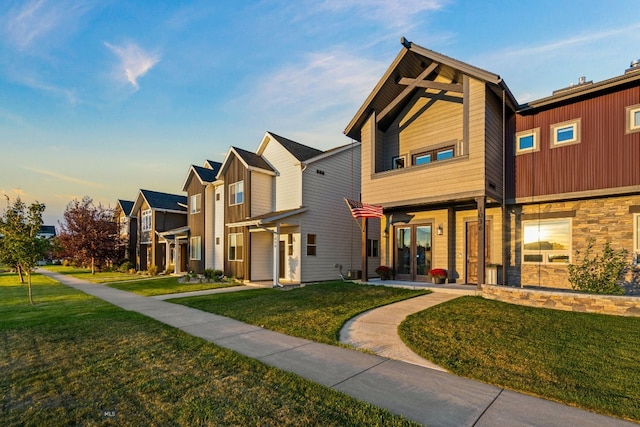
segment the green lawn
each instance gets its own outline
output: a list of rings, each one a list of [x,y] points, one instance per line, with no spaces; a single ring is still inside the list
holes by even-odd
[[[360,285],[350,282],[330,282],[311,285],[286,291],[275,289],[259,289],[233,293],[174,299],[170,301],[182,304],[205,311],[222,315],[287,334],[324,343],[339,344],[339,332],[346,321],[358,314],[367,310],[427,293],[427,291],[378,286]]]
[[[123,273],[115,271],[101,272],[96,272],[93,276],[90,269],[80,267],[76,267],[57,265],[48,265],[42,267],[42,268],[62,274],[72,275],[72,276],[95,283],[105,283],[140,279],[141,275],[127,273]]]
[[[178,278],[175,276],[142,276],[135,274],[112,272],[98,272],[92,276],[90,269],[76,267],[54,266],[44,266],[48,270],[53,271],[58,273],[70,275],[93,283],[106,284],[111,287],[147,296],[161,295],[209,289],[213,289],[239,285],[235,282],[205,283],[200,283],[192,279],[192,281],[187,283],[178,283]]]
[[[216,346],[133,312],[123,310],[38,275],[34,276],[35,307],[28,304],[26,290],[14,274],[0,274],[0,418],[5,426],[80,425],[118,425],[129,426],[152,425],[268,425],[289,426],[312,425],[412,425],[406,421],[374,406],[357,401],[343,394]],[[115,411],[116,419],[104,418],[104,411]]]
[[[412,315],[400,325],[399,331],[402,338],[415,352],[457,374],[516,390],[579,406],[597,412],[640,421],[640,318],[635,318],[568,312],[519,306],[475,297],[463,297]]]
[[[162,295],[175,293],[188,292],[200,290],[221,288],[235,286],[239,285],[239,283],[233,282],[205,283],[199,283],[195,281],[184,283],[178,283],[177,277],[161,277],[128,282],[119,282],[107,284],[108,286],[146,296]]]

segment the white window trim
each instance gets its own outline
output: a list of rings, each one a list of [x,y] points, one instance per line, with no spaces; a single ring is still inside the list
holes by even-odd
[[[230,184],[229,185],[229,206],[234,206],[239,205],[244,203],[244,182],[242,181],[237,181],[237,182]],[[237,193],[238,195],[237,187],[238,187],[241,186],[242,188],[242,200],[241,202],[237,202]],[[235,192],[230,189],[235,188],[237,188]],[[234,196],[235,196],[233,202],[232,199],[233,195]]]
[[[142,211],[141,216],[141,231],[143,232],[147,232],[152,230],[152,211],[151,209],[147,209]]]
[[[517,132],[515,142],[516,146],[515,147],[516,155],[534,152],[539,151],[540,147],[540,127],[531,129],[525,131]],[[520,138],[526,137],[529,136],[533,136],[533,145],[531,148],[519,149],[519,142]]]
[[[636,124],[634,123],[634,119],[635,113],[640,112],[640,104],[637,104],[626,107],[625,112],[626,117],[625,121],[626,125],[625,134],[635,133],[636,132],[640,132],[640,123]]]
[[[527,220],[522,222],[522,230],[524,234],[525,223],[535,223],[542,224],[551,222],[568,221],[569,233],[569,241],[567,250],[524,250],[524,237],[521,246],[521,261],[523,265],[566,265],[571,263],[573,258],[571,253],[572,243],[572,236],[573,232],[572,225],[572,218],[555,218],[553,219]],[[551,262],[548,261],[548,255],[564,255],[565,253],[568,257],[567,263]],[[529,255],[531,254],[539,254],[543,256],[541,262],[529,261],[525,261],[525,255]]]
[[[199,236],[192,236],[190,239],[190,260],[194,260],[197,261],[201,260],[201,237]]]
[[[201,212],[201,194],[199,193],[197,194],[191,195],[190,200],[190,214],[196,214]]]
[[[550,125],[550,134],[551,148],[555,148],[581,143],[581,118],[575,119]],[[557,131],[561,129],[567,128],[568,127],[573,127],[573,133],[574,137],[570,140],[560,141],[557,140]]]

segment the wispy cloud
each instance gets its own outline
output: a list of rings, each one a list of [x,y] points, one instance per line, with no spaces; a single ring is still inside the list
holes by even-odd
[[[32,172],[62,180],[68,182],[79,184],[86,186],[101,188],[107,188],[107,186],[103,184],[69,176],[53,171],[42,169],[27,167],[23,168]]]
[[[129,43],[123,46],[118,46],[105,42],[105,46],[115,54],[117,55],[120,61],[118,71],[121,76],[125,77],[128,82],[133,86],[135,90],[139,89],[138,79],[144,75],[160,61],[160,54],[145,51],[134,43]]]
[[[79,19],[91,9],[92,5],[89,1],[55,0],[32,0],[25,2],[13,2],[14,6],[9,6],[9,10],[3,14],[5,18],[0,18],[0,22],[7,40],[19,49],[23,50],[46,38],[49,34],[64,32],[68,32],[75,27]]]
[[[364,100],[384,70],[386,63],[356,56],[350,51],[339,49],[332,51],[311,53],[304,57],[302,63],[289,64],[270,75],[265,76],[259,86],[252,88],[249,101],[258,106],[266,107],[289,108],[299,113],[305,111],[310,112],[323,110],[338,105],[351,105],[354,99],[359,100]]]
[[[348,1],[340,0],[325,0],[319,5],[318,10],[340,11],[351,10],[355,12],[359,19],[368,19],[377,21],[387,27],[409,29],[412,25],[413,17],[420,13],[430,11],[436,11],[441,9],[451,2],[448,0],[352,0]]]

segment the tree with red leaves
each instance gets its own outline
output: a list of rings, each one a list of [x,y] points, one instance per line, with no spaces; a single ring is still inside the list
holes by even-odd
[[[96,269],[112,264],[118,260],[119,229],[113,215],[113,210],[102,206],[101,204],[95,205],[90,197],[86,196],[80,201],[74,200],[68,204],[64,214],[64,222],[60,224],[61,230],[59,241],[61,248],[61,255],[65,258],[69,258],[91,268],[92,274],[95,274]]]

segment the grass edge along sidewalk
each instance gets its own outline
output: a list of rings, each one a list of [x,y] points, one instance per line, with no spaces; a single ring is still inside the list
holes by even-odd
[[[640,422],[640,318],[562,311],[521,306],[474,297],[462,297],[407,317],[398,329],[402,340],[417,354],[459,375],[583,408],[604,414]]]
[[[95,425],[115,420],[118,425],[159,425],[168,424],[191,425],[413,425],[410,422],[375,406],[358,401],[344,394],[222,348],[136,313],[122,309],[37,275],[35,307],[28,306],[23,296],[24,288],[4,273],[0,278],[0,304],[4,313],[0,321],[2,374],[0,382],[3,393],[0,405],[4,425],[84,424]]]

